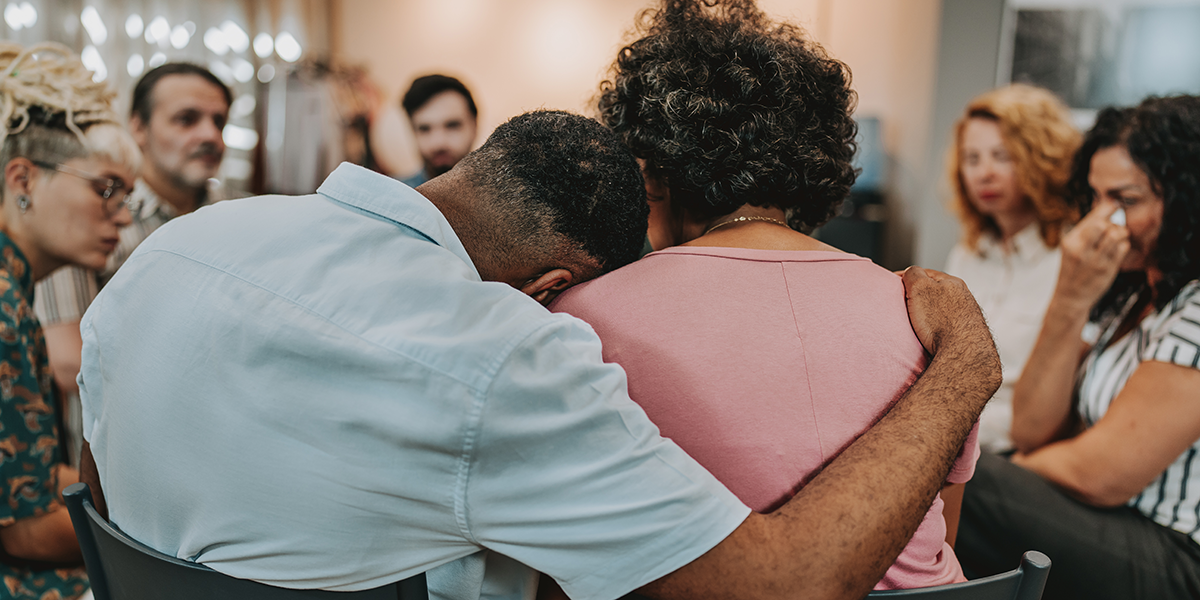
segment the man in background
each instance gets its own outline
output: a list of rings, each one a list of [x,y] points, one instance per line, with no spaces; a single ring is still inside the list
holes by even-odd
[[[190,63],[166,63],[147,72],[134,87],[129,128],[143,155],[143,168],[131,194],[132,223],[121,230],[119,242],[103,271],[95,272],[72,266],[61,268],[38,284],[35,293],[35,311],[43,325],[52,371],[63,396],[65,427],[69,462],[76,466],[81,442],[76,376],[80,366],[80,319],[100,289],[148,235],[172,218],[225,197],[219,189],[210,190],[210,180],[216,175],[225,151],[222,133],[232,100],[229,88],[205,68]]]
[[[422,169],[401,181],[407,185],[415,187],[448,171],[470,152],[477,134],[477,108],[470,92],[459,80],[448,76],[435,74],[416,78],[403,98],[401,104],[408,116],[422,161]]]

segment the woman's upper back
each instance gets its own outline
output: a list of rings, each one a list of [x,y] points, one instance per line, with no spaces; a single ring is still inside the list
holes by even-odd
[[[628,373],[630,394],[662,430],[756,511],[770,511],[785,502],[824,465],[867,429],[906,391],[925,366],[925,354],[909,323],[900,279],[863,258],[835,252],[797,252],[701,247],[676,247],[650,255],[644,259],[565,293],[551,308],[589,321],[604,342],[604,360],[620,364]],[[923,585],[951,582],[961,572],[941,556],[945,531],[938,501],[914,539],[926,568],[936,571],[917,574]],[[975,456],[973,447],[960,475],[969,479]]]
[[[671,248],[564,294],[552,310],[568,312],[590,323],[603,340],[605,361],[620,363],[628,374],[631,395],[667,435],[685,448],[755,510],[769,511],[786,501],[808,474],[833,457],[875,420],[910,385],[924,367],[924,353],[909,325],[899,278],[854,255],[826,252],[781,252],[720,248]]]

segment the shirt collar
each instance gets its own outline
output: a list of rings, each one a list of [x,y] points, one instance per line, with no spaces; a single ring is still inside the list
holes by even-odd
[[[1050,251],[1041,235],[1041,229],[1039,223],[1035,222],[1028,225],[1019,232],[1013,237],[1012,242],[1015,254],[1025,261],[1030,261],[1034,260]]]
[[[0,267],[7,271],[18,283],[21,293],[29,304],[33,304],[34,284],[28,262],[24,255],[8,235],[0,232]]]
[[[176,208],[156,194],[147,182],[139,178],[136,183],[132,195],[135,200],[140,201],[139,213],[134,216],[139,220],[146,220],[157,213],[166,220],[170,220],[180,215]],[[199,204],[197,208],[209,205],[218,199],[210,188],[204,200]]]
[[[389,177],[344,161],[327,178],[317,190],[319,194],[416,231],[430,241],[452,252],[471,267],[478,278],[478,272],[457,235],[440,211],[422,195],[410,187]]]
[[[1039,224],[1035,221],[1024,228],[1012,238],[1011,243],[1013,250],[1013,255],[1025,262],[1031,262],[1051,251],[1051,248],[1047,247],[1041,236]],[[1006,254],[1003,246],[998,238],[990,234],[984,234],[978,241],[978,251],[982,257],[1002,257]]]
[[[151,188],[148,183],[138,178],[132,195],[136,201],[140,202],[138,214],[135,216],[137,220],[144,220],[158,212],[169,218],[176,216],[177,211],[170,204],[163,201]]]

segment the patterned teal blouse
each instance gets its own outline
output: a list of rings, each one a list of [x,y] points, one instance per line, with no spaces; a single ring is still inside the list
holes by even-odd
[[[17,520],[46,513],[57,501],[58,482],[55,469],[60,462],[55,400],[43,331],[32,309],[34,287],[28,263],[21,252],[6,234],[0,233],[0,495],[0,527],[11,525]],[[86,576],[82,569],[39,569],[0,563],[0,598],[52,600],[77,598],[87,589]]]

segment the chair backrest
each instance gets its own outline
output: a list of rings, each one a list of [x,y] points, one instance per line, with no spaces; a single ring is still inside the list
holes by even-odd
[[[218,600],[428,600],[425,575],[420,574],[405,580],[370,590],[355,592],[341,592],[287,589],[227,576],[202,565],[163,554],[134,540],[106,521],[94,508],[91,493],[86,484],[78,483],[70,486],[63,492],[76,535],[80,543],[95,600]]]
[[[1028,551],[1023,555],[1021,563],[1015,570],[988,577],[955,584],[925,588],[871,592],[867,598],[904,598],[908,600],[1040,600],[1045,586],[1051,564],[1050,558],[1038,551]]]

